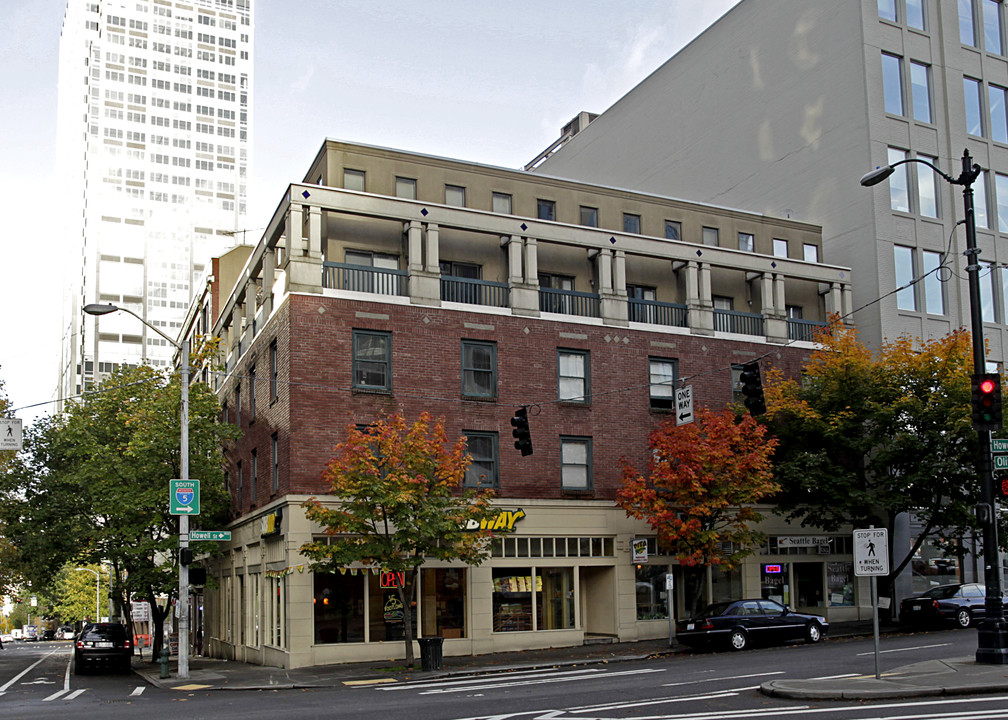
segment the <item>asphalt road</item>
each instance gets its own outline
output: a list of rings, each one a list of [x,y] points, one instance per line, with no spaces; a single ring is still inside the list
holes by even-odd
[[[758,692],[759,683],[776,678],[821,678],[850,674],[875,675],[872,638],[828,641],[816,646],[797,645],[718,653],[688,652],[651,660],[466,676],[305,690],[239,691],[168,690],[146,686],[136,675],[72,675],[70,642],[15,643],[0,651],[0,718],[106,718],[169,717],[264,720],[287,717],[368,720],[684,720],[802,717],[845,720],[892,718],[920,720],[1008,718],[1008,696],[923,699],[869,703],[829,702],[807,703],[767,697]],[[949,631],[893,635],[882,637],[881,672],[921,660],[973,655],[976,648],[976,630]]]

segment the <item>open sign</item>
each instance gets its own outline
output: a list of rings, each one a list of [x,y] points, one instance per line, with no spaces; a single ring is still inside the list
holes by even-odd
[[[405,586],[405,572],[403,571],[392,572],[386,571],[382,571],[380,575],[380,587],[383,589],[397,588]]]

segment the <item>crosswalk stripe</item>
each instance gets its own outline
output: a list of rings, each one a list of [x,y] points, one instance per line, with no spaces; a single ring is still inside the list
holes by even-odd
[[[64,689],[58,691],[43,699],[43,702],[46,702],[54,700],[58,698],[68,691]]]
[[[131,697],[134,696],[138,696],[142,694],[144,692],[145,688],[144,686],[138,686],[131,692]]]
[[[68,694],[65,698],[65,700],[72,700],[74,699],[86,691],[86,687],[85,689],[79,689]]]

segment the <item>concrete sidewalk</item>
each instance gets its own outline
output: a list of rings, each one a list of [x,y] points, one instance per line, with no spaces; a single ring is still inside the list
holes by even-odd
[[[152,685],[181,691],[202,690],[272,690],[388,683],[414,679],[551,667],[567,667],[653,658],[682,651],[682,646],[669,647],[667,639],[629,643],[619,643],[501,653],[477,656],[444,656],[442,669],[434,671],[406,670],[400,657],[382,662],[350,663],[293,669],[285,669],[203,657],[190,657],[190,679],[178,680],[176,658],[171,659],[168,678],[161,678],[159,664],[134,657],[133,670]],[[771,696],[800,699],[873,699],[1001,692],[1008,692],[1008,665],[980,665],[969,657],[916,663],[885,672],[877,681],[873,675],[825,680],[775,680],[764,683],[760,691]],[[870,622],[831,624],[829,637],[834,638],[870,636],[873,628]],[[898,626],[883,626],[882,633],[899,632]],[[390,648],[393,654],[402,649]]]

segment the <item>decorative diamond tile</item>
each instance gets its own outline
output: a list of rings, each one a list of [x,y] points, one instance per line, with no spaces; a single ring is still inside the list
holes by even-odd
[[[424,316],[422,322],[425,324],[429,324],[431,321],[429,317],[428,316]]]
[[[696,252],[696,254],[698,257],[702,257],[702,251],[698,249]]]
[[[611,336],[607,335],[605,335],[603,339],[604,339],[605,342],[611,342]]]
[[[310,195],[309,191],[305,190],[304,192],[303,190],[302,196],[305,198],[303,199],[307,199],[311,196]]]
[[[523,222],[520,226],[520,228],[524,231],[528,229],[528,225]]]
[[[775,269],[777,266],[776,260],[771,262],[771,267]]]
[[[425,218],[428,214],[428,210],[425,208],[424,207],[421,211],[421,216],[422,214]]]
[[[527,335],[531,332],[530,331],[528,327],[526,327],[523,329],[523,333]]]
[[[616,240],[614,236],[611,236],[609,240],[611,244],[615,244],[616,242]]]

